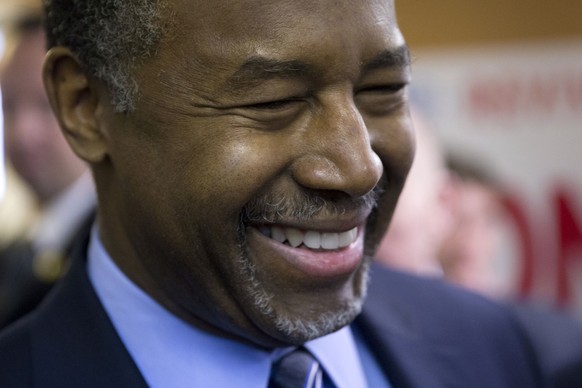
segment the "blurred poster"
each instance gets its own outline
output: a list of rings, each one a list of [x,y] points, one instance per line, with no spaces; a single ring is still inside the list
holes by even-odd
[[[440,51],[414,52],[412,98],[441,137],[447,149],[483,165],[506,188],[510,210],[509,238],[503,251],[506,262],[504,275],[513,282],[514,291],[518,296],[530,297],[582,311],[582,40],[528,44],[521,44]]]

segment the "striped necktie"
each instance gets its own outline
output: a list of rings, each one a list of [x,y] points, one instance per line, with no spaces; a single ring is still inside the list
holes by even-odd
[[[322,370],[317,360],[304,348],[299,348],[286,355],[273,364],[268,388],[322,388]]]

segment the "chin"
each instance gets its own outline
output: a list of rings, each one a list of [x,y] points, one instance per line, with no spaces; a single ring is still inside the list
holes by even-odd
[[[293,318],[283,313],[276,315],[273,323],[276,329],[277,334],[289,344],[298,345],[306,342],[332,333],[350,324],[361,311],[362,303],[362,299],[353,302],[341,309],[324,313],[315,318]]]
[[[352,200],[338,200],[331,206],[329,201],[316,202],[314,198],[291,198],[285,207],[278,203],[279,211],[273,213],[273,208],[265,204],[274,203],[268,198],[260,198],[247,205],[241,216],[237,232],[239,252],[237,282],[235,293],[240,307],[253,326],[259,330],[258,344],[301,344],[334,332],[351,323],[361,311],[366,293],[371,256],[365,254],[365,247],[369,242],[367,238],[367,225],[375,225],[373,215],[377,192],[373,192],[364,199]],[[325,220],[321,230],[330,229],[339,235],[350,232],[351,242],[339,247],[313,247],[305,240],[291,244],[291,237],[286,235],[287,240],[276,238],[274,231],[267,233],[263,229],[269,229],[270,225],[291,225],[298,229],[308,230],[312,228],[317,231],[317,221]],[[321,203],[321,207],[307,211],[306,204]],[[261,221],[268,226],[262,228]]]
[[[267,292],[260,281],[252,277],[253,281],[247,284],[247,294],[252,296],[252,306],[253,314],[257,317],[255,321],[261,330],[276,342],[288,345],[300,345],[306,342],[332,333],[350,324],[360,314],[366,294],[369,276],[368,275],[371,258],[366,258],[356,273],[350,278],[349,283],[344,286],[350,289],[348,297],[339,295],[326,306],[322,304],[322,300],[330,297],[320,298],[315,287],[313,298],[301,305],[291,305],[282,301],[278,301],[276,296]]]

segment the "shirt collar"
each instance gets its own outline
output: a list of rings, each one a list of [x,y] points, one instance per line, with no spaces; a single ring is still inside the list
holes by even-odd
[[[117,267],[104,248],[94,226],[88,254],[88,270],[90,279],[115,328],[148,384],[153,387],[183,387],[202,386],[225,387],[263,387],[267,386],[272,361],[281,354],[282,349],[270,352],[239,342],[211,335],[185,322],[166,310],[138,287]],[[359,360],[357,348],[350,328],[346,327],[336,332],[309,342],[305,346],[319,361],[338,388],[366,387],[364,373]]]

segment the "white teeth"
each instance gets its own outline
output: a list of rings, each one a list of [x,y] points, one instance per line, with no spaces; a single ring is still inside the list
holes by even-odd
[[[286,238],[290,245],[295,248],[300,246],[303,242],[304,238],[304,233],[301,231],[297,229],[290,228],[285,230],[286,232]]]
[[[347,247],[355,241],[357,237],[357,227],[345,232],[337,233],[322,233],[317,231],[309,230],[304,232],[300,230],[292,228],[284,228],[276,226],[272,226],[270,235],[273,239],[281,243],[288,242],[292,247],[297,248],[302,244],[311,249],[316,249],[335,250]]]
[[[355,236],[352,236],[351,230],[346,232],[340,233],[338,236],[338,243],[341,248],[345,247],[351,244],[351,243],[355,238]],[[357,229],[352,229],[355,230]]]
[[[319,249],[321,245],[321,233],[314,231],[307,231],[304,237],[303,242],[308,248],[315,249]]]
[[[357,239],[357,228],[354,228],[346,232],[342,233],[339,234],[339,246],[343,248],[344,247],[348,246]]]
[[[322,233],[321,236],[321,248],[326,249],[337,249],[340,247],[339,242],[339,234],[337,233]]]

